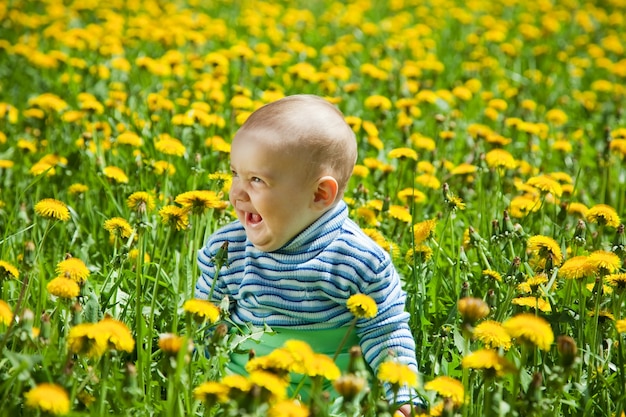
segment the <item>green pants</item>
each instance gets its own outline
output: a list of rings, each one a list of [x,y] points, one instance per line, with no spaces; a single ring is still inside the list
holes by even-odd
[[[245,366],[249,357],[248,353],[251,348],[257,356],[265,356],[274,350],[283,346],[289,340],[297,340],[307,343],[315,353],[327,355],[332,358],[350,327],[343,327],[334,329],[322,330],[298,330],[287,328],[273,328],[275,334],[265,333],[259,341],[248,339],[241,344],[238,350],[244,350],[244,353],[232,353],[230,363],[226,366],[230,372],[241,375],[246,375]],[[359,344],[358,337],[353,329],[334,362],[343,373],[347,370],[350,359],[349,349]],[[290,379],[289,396],[293,394],[305,376],[292,373]],[[307,380],[298,391],[303,399],[307,398],[310,387]],[[324,389],[331,388],[328,380]]]

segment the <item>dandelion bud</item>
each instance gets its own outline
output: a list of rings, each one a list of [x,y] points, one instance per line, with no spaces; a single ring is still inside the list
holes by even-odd
[[[575,228],[574,236],[573,237],[573,243],[578,246],[584,246],[586,242],[585,236],[586,228],[585,222],[581,219],[579,219],[577,224]]]
[[[365,378],[350,373],[340,377],[332,382],[335,389],[344,399],[344,401],[352,401],[360,393],[364,390],[367,385],[367,381]]]
[[[503,215],[503,225],[502,229],[504,234],[507,235],[513,232],[514,230],[514,226],[507,210],[504,210]]]
[[[32,266],[34,264],[34,260],[36,248],[35,243],[31,241],[27,241],[24,246],[23,260],[24,264],[28,266]]]
[[[44,312],[41,316],[41,323],[39,336],[41,340],[48,341],[50,338],[51,330],[51,326],[50,317],[48,314]]]
[[[485,301],[481,299],[472,297],[464,297],[459,300],[457,304],[458,310],[464,322],[462,323],[472,325],[477,321],[487,316],[490,311],[489,307]]]
[[[347,370],[348,373],[359,374],[363,373],[367,371],[361,349],[359,346],[354,346],[349,349],[349,362]]]
[[[497,298],[494,290],[493,289],[489,289],[487,293],[487,303],[491,310],[492,309],[497,305]]]
[[[527,392],[528,400],[535,404],[540,402],[542,397],[542,389],[541,389],[543,382],[543,378],[540,372],[534,372],[533,376]]]
[[[212,339],[213,343],[217,343],[223,339],[227,334],[228,332],[228,328],[226,324],[222,323],[218,324],[220,325],[217,325],[213,333]]]
[[[557,349],[561,357],[561,363],[564,368],[568,368],[572,366],[576,359],[577,355],[577,347],[576,342],[571,336],[562,335],[557,337]]]
[[[74,326],[79,324],[82,323],[82,313],[83,309],[81,304],[79,302],[75,302],[71,307],[72,321],[72,325]]]
[[[493,219],[492,222],[492,231],[491,236],[492,240],[495,239],[497,239],[500,235],[500,225],[498,220],[497,219]]]
[[[127,398],[132,398],[139,395],[141,392],[138,386],[137,377],[137,371],[135,365],[131,363],[127,363],[124,375],[125,375],[124,385],[123,392]]]

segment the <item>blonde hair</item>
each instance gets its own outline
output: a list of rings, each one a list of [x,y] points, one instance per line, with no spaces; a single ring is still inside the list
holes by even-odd
[[[257,133],[267,135],[271,142],[274,151],[303,161],[302,167],[308,179],[320,176],[329,175],[335,178],[338,184],[338,194],[336,200],[341,199],[352,173],[357,157],[357,150],[355,134],[346,122],[343,114],[332,104],[319,96],[311,95],[292,95],[262,106],[251,114],[235,135]]]

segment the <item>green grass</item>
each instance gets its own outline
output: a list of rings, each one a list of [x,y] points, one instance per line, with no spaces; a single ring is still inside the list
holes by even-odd
[[[228,153],[204,143],[216,135],[228,143],[247,114],[276,95],[311,93],[329,97],[349,117],[358,121],[359,165],[367,165],[367,176],[353,175],[346,194],[354,220],[377,234],[403,276],[423,384],[418,387],[437,413],[446,395],[423,385],[445,375],[463,384],[467,402],[454,404],[449,415],[561,415],[566,416],[621,415],[626,405],[624,365],[624,232],[618,226],[626,214],[626,158],[624,4],[608,0],[594,5],[582,2],[443,1],[259,2],[205,2],[57,2],[11,1],[0,7],[0,262],[1,298],[17,318],[0,325],[0,416],[46,414],[26,406],[25,394],[39,383],[54,382],[69,392],[71,415],[266,415],[268,404],[261,400],[249,414],[235,410],[240,402],[212,406],[194,399],[193,390],[203,382],[220,379],[228,353],[241,341],[236,332],[219,341],[206,337],[207,324],[197,325],[182,309],[192,295],[197,272],[195,253],[211,232],[234,218],[228,209],[205,209],[189,216],[189,227],[182,231],[163,223],[160,211],[187,190],[213,190],[226,202],[228,188],[208,175],[229,172]],[[498,352],[517,369],[498,376],[460,365],[465,356],[482,348],[483,342],[469,337],[456,304],[467,296],[483,299],[491,308],[487,319],[502,323],[524,311],[545,318],[556,341],[545,351],[516,338],[509,349]],[[97,321],[108,314],[126,325],[136,343],[131,351],[114,350],[98,358],[72,354],[67,345],[69,330],[78,324]],[[56,266],[69,255],[83,261],[91,272],[79,296],[68,300],[51,296],[45,287],[57,275]],[[195,352],[168,356],[159,346],[159,334],[171,333],[193,340]],[[44,198],[56,198],[70,209],[68,221],[47,220],[33,209]],[[564,255],[554,266],[542,264],[546,251],[529,251],[528,238],[549,237]],[[127,207],[128,196],[141,190],[153,195],[156,207],[142,214]],[[134,234],[112,241],[103,223],[116,216],[128,221]],[[568,280],[562,264],[577,255],[592,259],[581,278]],[[179,140],[186,150],[182,156],[163,154],[155,144],[164,133]],[[416,242],[412,225],[435,218],[434,231],[424,242]],[[489,157],[493,149],[507,150],[516,166],[499,169]],[[549,312],[514,304],[513,298],[532,296],[547,302]],[[366,396],[355,415],[380,415],[374,394]],[[563,362],[567,348],[557,336],[570,336],[577,345],[574,363]],[[408,147],[418,152],[417,160],[389,158],[390,150]],[[122,145],[117,140],[122,132],[135,132],[142,140],[141,146]],[[391,100],[391,108],[367,108],[366,98],[380,95]],[[398,191],[413,187],[425,195],[423,202],[399,198]],[[108,165],[122,169],[129,181],[121,183],[103,174]],[[603,203],[609,226],[584,211]],[[528,195],[536,210],[520,213],[519,197]],[[413,220],[406,223],[387,207],[401,205]],[[518,285],[544,275],[547,280],[526,292]],[[408,258],[407,252],[421,243],[432,253]],[[338,406],[322,404],[311,415],[327,415]],[[474,166],[473,174],[454,173],[463,162]],[[159,160],[176,170],[169,175],[154,167]],[[71,194],[72,184],[85,184],[87,192]],[[466,208],[454,208],[449,196],[459,197]],[[432,174],[438,184],[423,183],[423,174]],[[502,281],[485,276],[484,270],[497,271]],[[507,108],[497,107],[490,99],[503,99]],[[430,138],[430,147],[416,135]],[[13,277],[7,264],[19,270]],[[378,381],[369,380],[375,394]]]

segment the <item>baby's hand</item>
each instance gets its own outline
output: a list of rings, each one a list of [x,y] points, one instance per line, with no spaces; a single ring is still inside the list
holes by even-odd
[[[411,417],[412,415],[419,416],[423,415],[427,415],[425,411],[421,407],[415,407],[414,411],[413,409],[414,414],[411,413],[411,406],[408,404],[406,404],[402,406],[394,413],[394,417]]]

